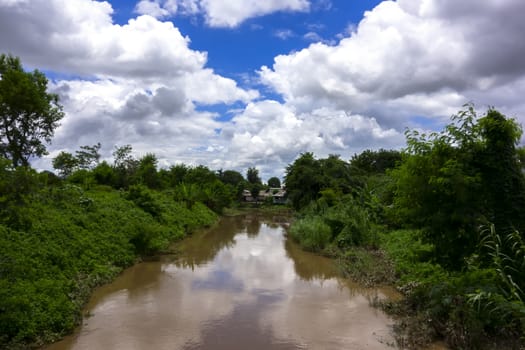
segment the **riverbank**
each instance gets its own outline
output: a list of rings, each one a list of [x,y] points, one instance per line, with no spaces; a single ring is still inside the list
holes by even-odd
[[[16,211],[16,221],[8,227],[0,224],[0,348],[11,349],[33,348],[56,340],[73,330],[82,320],[82,309],[95,287],[110,282],[125,268],[132,265],[143,257],[167,249],[170,243],[181,238],[199,228],[212,225],[218,216],[198,201],[190,206],[185,203],[176,202],[169,193],[139,189],[132,191],[118,191],[106,186],[92,186],[87,191],[76,185],[65,184],[61,186],[48,187],[34,193],[26,201],[23,208]]]
[[[401,298],[389,300],[385,299],[372,301],[372,305],[384,311],[395,319],[394,330],[397,346],[402,349],[479,349],[483,350],[502,349],[520,350],[524,348],[518,333],[489,337],[481,332],[473,334],[480,326],[473,323],[473,316],[465,311],[471,306],[463,304],[463,298],[467,297],[465,290],[471,285],[482,282],[482,274],[464,277],[461,273],[451,273],[444,270],[438,265],[423,261],[433,248],[417,239],[417,231],[409,230],[398,230],[379,234],[378,245],[366,247],[354,246],[343,249],[327,247],[319,253],[337,261],[341,274],[360,284],[369,287],[391,286],[400,292]],[[449,314],[437,314],[448,310],[456,315],[457,319],[449,319]],[[457,282],[468,277],[476,279],[465,282],[466,286],[462,286]]]

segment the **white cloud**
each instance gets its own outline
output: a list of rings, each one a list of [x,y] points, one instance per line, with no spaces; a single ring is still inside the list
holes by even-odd
[[[308,11],[310,5],[308,0],[268,0],[264,1],[254,0],[231,0],[227,1],[215,0],[201,0],[201,5],[205,12],[206,19],[209,25],[213,27],[236,27],[245,20],[249,18],[265,15],[279,11]]]
[[[173,12],[171,12],[167,9],[162,7],[158,1],[146,0],[142,0],[135,6],[135,12],[142,15],[146,14],[156,18],[160,18],[167,17],[171,14],[176,13],[177,5],[175,4],[173,8],[172,7]]]
[[[279,29],[281,30],[277,30],[274,32],[274,36],[275,36],[282,40],[286,40],[295,36],[295,34],[292,30],[288,29]]]
[[[238,84],[253,86],[218,74],[207,65],[207,52],[190,49],[190,40],[171,23],[155,19],[178,15],[202,15],[211,27],[236,27],[247,19],[279,11],[315,11],[319,4],[329,5],[330,1],[287,0],[283,1],[153,0],[137,2],[136,10],[143,14],[122,25],[113,23],[113,9],[109,3],[89,0],[0,0],[0,49],[18,55],[26,65],[75,77],[56,81],[53,87],[61,96],[67,115],[56,135],[51,151],[74,150],[80,145],[102,142],[107,157],[114,144],[132,144],[137,152],[155,152],[164,163],[181,162],[243,171],[249,166],[258,166],[263,176],[281,175],[285,166],[301,152],[314,151],[318,157],[338,152],[346,159],[363,149],[401,147],[404,127],[440,126],[467,101],[474,101],[482,110],[489,104],[524,123],[525,59],[524,22],[525,2],[518,0],[487,1],[421,0],[384,1],[341,35],[338,43],[322,43],[319,24],[306,25],[306,38],[317,40],[304,49],[275,57],[273,64],[261,67],[258,74],[261,82],[283,102],[261,99],[258,91],[241,88]],[[230,123],[208,106],[228,104],[234,117]]]
[[[223,136],[227,141],[222,159],[218,166],[225,168],[237,167],[246,168],[257,162],[264,179],[275,172],[277,163],[280,171],[301,153],[308,151],[314,152],[318,156],[325,157],[331,154],[340,154],[349,159],[352,154],[371,148],[379,143],[390,148],[403,146],[404,140],[403,134],[391,128],[385,128],[379,125],[375,119],[329,108],[321,108],[305,113],[298,113],[288,105],[273,101],[265,100],[248,104],[245,110],[235,116],[229,125],[223,128]],[[235,154],[235,159],[226,156],[230,154]]]
[[[206,163],[208,159],[202,159],[200,149],[216,137],[215,129],[220,128],[214,113],[196,109],[195,105],[231,104],[238,101],[247,103],[258,96],[258,91],[241,89],[236,81],[219,75],[206,66],[207,54],[189,48],[190,41],[170,22],[161,22],[148,15],[140,16],[123,25],[114,24],[112,20],[113,10],[110,4],[87,0],[36,0],[31,2],[19,1],[7,3],[0,1],[0,47],[20,57],[25,65],[70,74],[77,78],[55,81],[51,88],[59,94],[66,114],[53,140],[51,157],[60,150],[74,151],[81,145],[103,143],[103,156],[109,157],[114,145],[132,144],[138,153],[152,152],[158,155],[163,163],[182,161],[189,163]],[[37,162],[37,166],[50,167],[50,157]]]
[[[207,24],[212,27],[227,27],[231,28],[236,27],[246,20],[252,18],[262,16],[281,11],[298,11],[302,12],[310,10],[310,4],[309,0],[267,0],[263,1],[255,0],[228,0],[230,1],[216,0],[141,0],[136,6],[136,11],[141,14],[147,14],[159,18],[170,16],[180,12],[186,15],[190,15],[203,14]]]
[[[477,91],[486,91],[485,95],[499,94],[498,89],[507,90],[525,71],[525,62],[519,58],[525,56],[525,42],[521,39],[525,26],[521,13],[525,13],[525,3],[518,1],[487,2],[467,1],[462,2],[429,0],[413,1],[384,1],[371,11],[367,12],[351,36],[347,36],[334,46],[317,43],[292,54],[277,56],[272,67],[261,67],[260,74],[262,81],[284,96],[287,104],[302,112],[325,106],[331,106],[365,115],[375,116],[380,124],[395,125],[399,130],[411,115],[441,116],[452,108],[456,111],[464,103],[480,95]]]

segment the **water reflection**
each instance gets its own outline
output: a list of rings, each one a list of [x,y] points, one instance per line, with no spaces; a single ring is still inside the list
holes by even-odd
[[[383,314],[369,307],[366,294],[361,293],[345,282],[336,278],[336,270],[330,260],[304,252],[283,237],[285,222],[257,215],[246,215],[223,219],[219,225],[205,232],[197,233],[179,245],[176,260],[142,263],[128,270],[112,284],[100,289],[94,296],[87,309],[92,315],[74,336],[54,345],[50,349],[302,349],[388,349],[386,342],[391,342],[389,321]]]

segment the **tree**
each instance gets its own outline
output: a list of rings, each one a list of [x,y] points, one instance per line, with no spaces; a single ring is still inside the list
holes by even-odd
[[[76,157],[72,154],[68,152],[62,151],[52,160],[53,169],[57,170],[59,177],[65,178],[72,174],[78,165],[78,161]]]
[[[322,176],[320,163],[314,157],[313,153],[307,152],[309,153],[304,153],[291,164],[287,166],[286,171],[285,180],[288,196],[294,208],[297,210],[302,208],[309,204],[313,200],[319,198],[322,187],[321,178]]]
[[[478,118],[472,105],[466,105],[465,109],[452,117],[452,123],[446,126],[443,132],[427,135],[412,131],[407,132],[407,148],[402,165],[391,172],[396,182],[396,194],[394,204],[394,214],[405,222],[423,230],[423,239],[435,246],[435,260],[448,268],[459,269],[464,266],[464,259],[478,250],[480,226],[492,223],[500,230],[516,229],[525,230],[522,214],[525,210],[525,188],[515,146],[521,134],[521,130],[513,120],[492,109],[482,118]]]
[[[520,155],[516,147],[522,135],[521,127],[512,119],[508,119],[495,109],[490,108],[485,116],[479,120],[480,133],[485,143],[481,158],[481,165],[484,186],[487,190],[489,206],[491,208],[490,219],[494,224],[497,231],[502,232],[517,230],[525,234],[525,218],[523,214],[525,210],[525,183],[519,160]]]
[[[189,170],[189,168],[184,164],[176,164],[178,165],[171,166],[168,171],[167,174],[167,181],[168,185],[174,188],[183,182]]]
[[[24,72],[20,58],[2,54],[0,58],[0,155],[11,160],[14,167],[21,166],[29,166],[29,157],[34,156],[39,157],[48,153],[43,142],[49,143],[64,114],[57,94],[47,93],[47,79],[44,74],[36,70],[32,72]]]
[[[271,177],[268,181],[268,186],[271,188],[279,188],[281,187],[281,183],[279,178],[275,177]]]
[[[242,196],[243,190],[247,189],[246,185],[246,181],[241,173],[233,170],[226,170],[218,174],[220,181],[234,189],[235,193],[235,197],[240,199]]]
[[[115,146],[115,151],[113,152],[114,162],[113,166],[117,169],[132,169],[136,168],[137,164],[137,160],[132,156],[132,146],[128,144],[129,145],[119,146],[121,147]]]
[[[92,146],[85,145],[87,146],[81,146],[79,151],[76,151],[76,157],[79,169],[92,169],[97,166],[100,158],[100,154],[99,151],[101,147],[100,143],[96,144]]]
[[[238,172],[233,170],[227,170],[220,173],[219,178],[223,183],[231,185],[235,187],[236,187],[240,184],[242,184],[245,180],[241,173]]]
[[[385,173],[387,169],[391,169],[396,167],[401,161],[401,152],[395,150],[391,150],[379,149],[378,151],[366,150],[359,154],[360,155],[355,154],[352,158],[350,162],[352,167],[361,171],[367,174],[374,174]]]
[[[349,163],[341,160],[339,155],[330,154],[327,159],[319,159],[318,161],[320,165],[321,177],[321,185],[322,189],[330,188],[341,194],[346,194],[351,193],[354,188],[363,186],[361,184],[354,180],[351,175]]]
[[[218,177],[216,173],[205,166],[199,164],[199,166],[188,168],[186,173],[184,177],[184,182],[189,183],[194,183],[198,184],[211,183],[218,179]]]
[[[113,167],[115,171],[116,180],[115,185],[118,188],[126,188],[129,186],[131,177],[135,174],[138,166],[138,161],[132,154],[132,146],[128,144],[120,147],[116,146],[113,154],[114,160]]]
[[[250,167],[247,171],[247,176],[246,174],[247,181],[251,184],[261,184],[262,182],[259,176],[259,174],[258,170],[254,167]]]
[[[157,167],[158,161],[156,155],[151,153],[148,153],[139,160],[137,170],[135,175],[139,183],[146,185],[148,188],[155,189],[159,188],[160,183],[157,172]]]
[[[115,169],[109,165],[106,161],[103,161],[95,167],[92,171],[95,181],[99,184],[111,186],[114,186],[116,182],[116,178]]]

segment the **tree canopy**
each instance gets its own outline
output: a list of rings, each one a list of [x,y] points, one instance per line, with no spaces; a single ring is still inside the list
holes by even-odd
[[[467,105],[465,109],[452,117],[452,123],[446,126],[442,132],[428,135],[412,131],[407,132],[407,152],[403,164],[392,173],[397,185],[394,205],[396,216],[401,220],[423,230],[425,239],[435,245],[435,257],[438,262],[449,267],[462,268],[465,258],[477,250],[480,225],[494,224],[498,230],[504,232],[515,229],[525,232],[525,221],[520,213],[525,211],[525,188],[515,146],[519,140],[522,131],[513,119],[509,119],[494,109],[489,109],[483,117],[479,118],[472,105]]]
[[[33,156],[39,157],[48,153],[44,143],[49,143],[59,122],[64,116],[59,100],[58,95],[47,92],[47,85],[48,81],[44,74],[36,70],[32,72],[25,72],[19,58],[2,54],[0,58],[0,155],[11,160],[15,167],[22,165],[25,166],[29,165],[29,158]]]
[[[281,187],[281,183],[279,178],[277,177],[270,177],[272,178],[268,179],[268,186],[271,188],[279,188]]]

